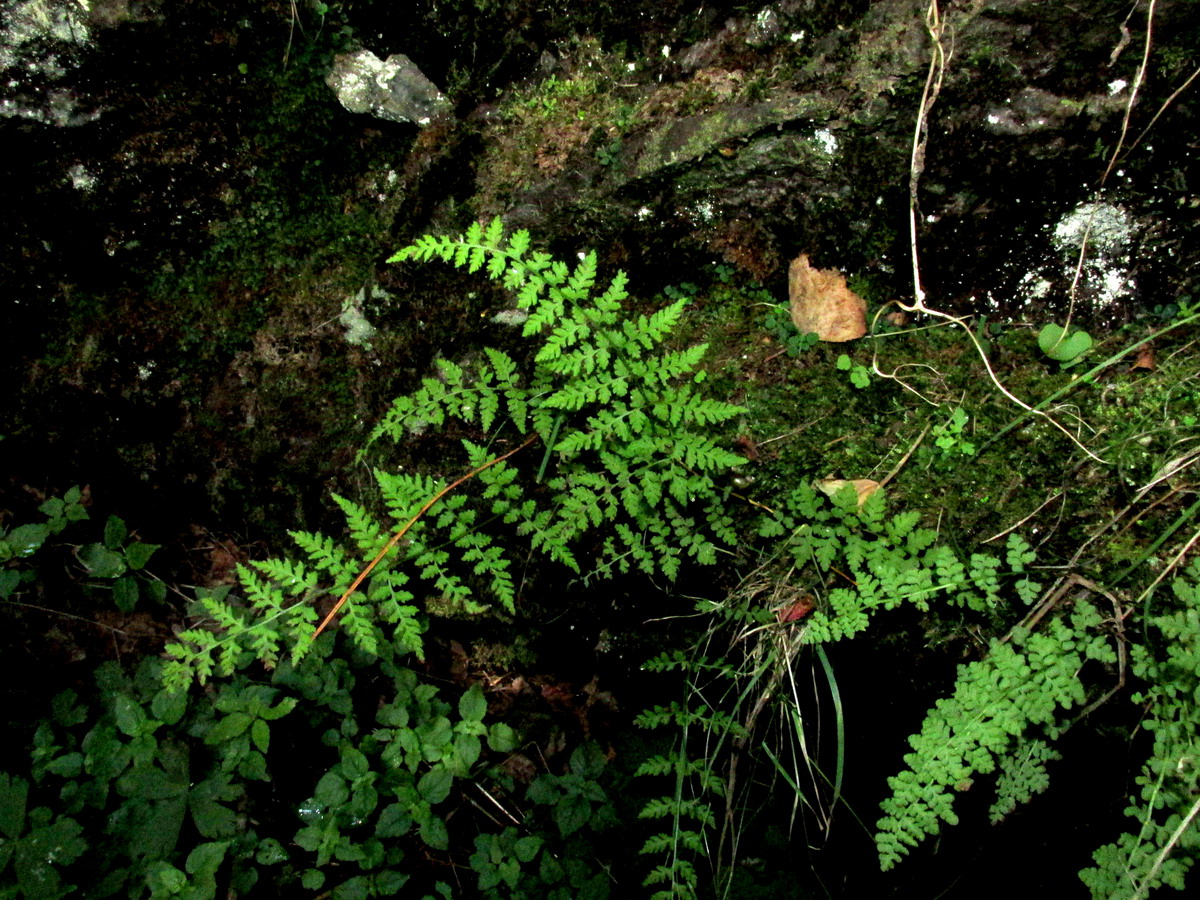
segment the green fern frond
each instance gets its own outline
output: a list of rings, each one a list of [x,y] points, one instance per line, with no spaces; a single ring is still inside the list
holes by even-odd
[[[883,802],[876,841],[881,867],[887,871],[924,837],[938,833],[942,821],[953,826],[959,820],[953,810],[954,790],[973,776],[990,774],[1016,741],[1034,727],[1052,728],[1059,709],[1066,710],[1085,702],[1085,689],[1078,675],[1094,644],[1104,645],[1105,637],[1092,633],[1101,618],[1090,606],[1076,610],[1069,621],[1053,620],[1045,631],[1019,636],[1009,643],[994,643],[987,658],[960,667],[953,696],[939,701],[926,717],[921,733],[908,739],[913,751],[903,758],[910,768],[889,779],[892,796]]]
[[[1133,646],[1132,673],[1149,687],[1130,698],[1147,712],[1142,724],[1154,737],[1153,747],[1135,782],[1139,793],[1125,812],[1131,819],[1131,831],[1093,853],[1094,866],[1079,873],[1095,900],[1142,897],[1162,885],[1185,891],[1188,873],[1200,852],[1200,630],[1200,559],[1194,559],[1186,571],[1172,582],[1172,609],[1148,620],[1161,637],[1157,656],[1145,645]]]

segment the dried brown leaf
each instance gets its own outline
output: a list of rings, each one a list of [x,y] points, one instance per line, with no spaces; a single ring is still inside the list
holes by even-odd
[[[845,485],[849,484],[853,486],[858,498],[858,504],[860,508],[872,494],[880,487],[880,483],[871,479],[858,479],[848,480],[831,478],[816,482],[815,487],[830,497],[834,497]]]
[[[862,337],[866,332],[866,302],[851,291],[841,273],[835,270],[820,270],[812,267],[806,254],[802,254],[789,265],[789,293],[791,317],[800,333],[816,333],[821,340],[829,342],[843,342]]]
[[[1130,371],[1152,371],[1156,368],[1154,349],[1152,345],[1146,345],[1141,348],[1131,367]]]

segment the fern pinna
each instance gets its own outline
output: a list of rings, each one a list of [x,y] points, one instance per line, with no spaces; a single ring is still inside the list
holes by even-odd
[[[1132,646],[1132,671],[1147,686],[1131,698],[1147,712],[1142,726],[1153,735],[1153,746],[1136,781],[1138,796],[1125,811],[1132,828],[1115,842],[1102,846],[1092,855],[1096,865],[1079,873],[1095,900],[1143,897],[1162,885],[1185,891],[1188,873],[1200,851],[1200,559],[1194,559],[1183,575],[1173,581],[1170,609],[1148,619],[1158,639],[1154,645],[1142,644]]]
[[[383,555],[363,589],[354,591],[342,613],[342,628],[359,648],[374,653],[385,640],[403,652],[421,653],[421,630],[413,589],[443,597],[451,607],[476,613],[492,602],[512,612],[516,601],[511,554],[534,550],[578,573],[604,575],[633,569],[674,579],[686,557],[704,565],[715,562],[720,547],[736,544],[732,520],[722,507],[727,491],[720,476],[744,459],[720,446],[711,428],[744,412],[741,407],[704,396],[696,370],[707,347],[663,348],[685,310],[683,297],[648,316],[625,311],[627,277],[621,272],[597,291],[595,253],[586,254],[573,268],[531,248],[527,231],[506,238],[498,218],[486,230],[475,223],[459,238],[424,236],[392,257],[390,262],[441,260],[487,276],[515,294],[518,309],[527,314],[522,333],[534,346],[519,360],[496,348],[485,348],[479,361],[463,365],[443,359],[414,393],[396,399],[368,439],[403,441],[425,430],[457,422],[469,432],[458,469],[481,469],[468,485],[450,493],[422,518],[418,511],[448,483],[426,475],[375,470],[381,504],[394,523],[412,523],[403,540],[384,552],[396,524],[382,524],[365,506],[335,496],[348,521],[351,545],[318,534],[292,533],[306,559],[256,562],[239,570],[245,595],[238,603],[218,593],[203,597],[196,611],[208,621],[184,631],[168,649],[167,682],[177,688],[255,657],[270,665],[286,652],[297,662],[313,644],[317,598],[343,596],[368,560]],[[518,469],[519,460],[484,464],[533,437],[535,460]],[[586,573],[577,556],[577,541],[588,532],[598,532]]]

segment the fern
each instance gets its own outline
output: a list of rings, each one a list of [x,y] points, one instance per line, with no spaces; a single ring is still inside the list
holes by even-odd
[[[777,687],[793,676],[798,654],[806,647],[857,636],[867,629],[875,615],[908,603],[926,611],[934,601],[986,610],[1008,601],[1034,558],[1026,542],[1011,534],[1005,560],[977,553],[965,563],[927,528],[921,528],[915,511],[888,515],[885,494],[878,489],[862,502],[849,484],[830,497],[804,483],[779,500],[758,522],[758,534],[774,546],[775,555],[724,604],[701,603],[698,611],[714,613],[714,625],[692,652],[665,654],[645,665],[651,671],[683,673],[691,706],[676,704],[646,711],[638,721],[645,727],[674,727],[681,732],[680,750],[647,764],[642,774],[687,775],[688,792],[677,786],[674,796],[657,800],[653,813],[673,813],[672,830],[651,838],[646,850],[667,856],[656,877],[674,872],[674,896],[688,896],[696,866],[687,860],[706,856],[723,841],[706,842],[704,852],[690,853],[681,836],[687,831],[685,798],[702,798],[715,770],[734,772],[736,756],[747,753],[747,737],[767,700],[782,708],[790,722],[802,723],[804,716]],[[1054,710],[1083,699],[1076,673],[1079,654],[1105,655],[1103,638],[1078,638],[1086,645],[1074,655],[1065,653],[1077,633],[1056,622],[1049,633],[1030,636],[1020,648],[998,643],[989,660],[964,669],[960,694],[935,710],[907,760],[915,769],[893,781],[897,794],[877,837],[886,869],[918,838],[936,831],[940,819],[953,821],[952,792],[974,771],[991,771],[999,759],[1021,782],[1002,785],[1003,801],[1017,803],[1038,786],[1033,767],[1051,757],[1023,744],[1025,768],[1019,772],[1006,756],[1019,719],[1038,727],[1052,725]],[[776,756],[765,750],[775,769],[798,792],[799,780],[781,768],[779,757],[807,758],[802,724],[793,724],[787,733],[801,745]],[[840,775],[814,781],[804,805],[814,808],[838,800]],[[699,734],[704,756],[694,761],[686,754],[688,733]],[[713,656],[713,636],[722,629],[729,631],[729,651]],[[717,880],[727,877],[730,861],[713,854],[710,862]],[[1093,610],[1077,614],[1076,629],[1091,627],[1099,620]],[[631,536],[618,530],[634,559],[641,558]],[[726,795],[727,809],[754,804]],[[822,666],[833,691],[833,673],[825,657]],[[1031,684],[1047,694],[1023,690]],[[747,710],[747,697],[760,698]],[[1000,702],[1010,692],[1009,708]],[[1058,697],[1045,707],[1045,696]]]
[[[689,729],[696,728],[719,741],[725,737],[744,738],[746,733],[739,723],[718,710],[700,710],[676,702],[643,712],[634,722],[641,728],[677,727],[681,733],[680,745],[667,755],[656,755],[642,761],[634,776],[665,776],[671,779],[672,793],[648,800],[639,814],[640,819],[665,820],[667,830],[648,837],[640,854],[666,858],[666,863],[655,866],[643,882],[645,886],[660,887],[651,894],[651,900],[693,900],[698,896],[698,874],[690,858],[703,856],[716,826],[716,814],[707,797],[724,795],[726,782],[711,769],[710,754],[693,759],[687,752]],[[691,663],[680,653],[647,663],[646,669],[662,671],[691,667]]]
[[[375,470],[378,502],[391,521],[380,521],[370,506],[334,495],[347,521],[348,544],[320,534],[293,533],[304,558],[256,563],[239,571],[243,596],[207,597],[201,605],[202,620],[169,646],[168,680],[173,689],[231,671],[250,658],[272,666],[287,654],[295,664],[311,650],[317,617],[314,601],[340,599],[363,570],[389,545],[368,583],[354,591],[341,611],[341,628],[358,649],[375,654],[386,644],[420,656],[422,627],[414,598],[418,590],[447,610],[478,613],[492,606],[515,611],[514,561],[533,551],[590,578],[631,569],[674,579],[687,559],[707,565],[738,540],[724,506],[720,477],[744,459],[720,447],[711,430],[743,412],[741,407],[706,397],[690,382],[706,347],[662,348],[685,311],[682,299],[648,316],[626,314],[627,278],[620,272],[600,290],[595,254],[587,254],[573,268],[531,248],[527,232],[506,236],[498,219],[485,228],[475,223],[459,238],[424,236],[392,257],[391,262],[439,260],[488,277],[515,293],[517,306],[529,312],[523,331],[532,345],[522,360],[490,347],[469,365],[442,358],[414,392],[395,400],[368,438],[367,447],[385,436],[396,442],[455,422],[468,433],[459,467],[479,476],[427,508],[448,486],[428,476]],[[497,443],[530,434],[542,444],[542,460],[531,480],[530,470],[493,459]],[[584,537],[595,533],[585,558],[576,550]],[[406,527],[400,543],[390,537]]]
[[[1104,636],[1095,632],[1101,616],[1087,605],[1073,612],[1069,622],[1059,619],[1051,621],[1045,631],[1016,635],[1010,643],[994,642],[986,658],[960,667],[953,696],[942,700],[928,713],[920,733],[908,739],[913,751],[903,758],[909,768],[888,780],[893,795],[882,803],[883,817],[877,823],[876,842],[882,869],[888,870],[925,837],[938,834],[942,822],[953,826],[958,820],[953,808],[955,792],[968,789],[974,776],[991,774],[1023,737],[1040,728],[1050,738],[1056,737],[1059,712],[1084,703],[1086,691],[1078,673],[1088,658],[1115,663],[1115,655]],[[993,811],[1006,809],[1009,800],[1028,799],[1036,785],[1021,790],[1006,784]],[[1010,779],[1015,770],[1010,762],[1006,767]],[[1049,757],[1041,751],[1042,763]]]
[[[785,497],[780,509],[761,518],[757,532],[764,538],[782,538],[797,570],[807,570],[813,580],[824,587],[825,595],[807,624],[803,640],[814,644],[854,637],[866,630],[874,613],[910,602],[924,612],[935,597],[941,596],[947,602],[977,610],[993,609],[1003,602],[1003,582],[1015,580],[1024,568],[1007,571],[998,558],[976,553],[965,566],[949,548],[936,544],[937,535],[932,529],[918,528],[916,514],[887,515],[884,491],[876,490],[860,505],[854,488],[847,484],[831,499],[804,483]],[[1018,535],[1010,535],[1010,546],[1028,547]]]
[[[397,253],[391,261],[436,259],[480,272],[517,294],[517,305],[529,311],[523,334],[536,340],[531,367],[521,379],[516,361],[494,350],[471,375],[442,364],[443,378],[429,380],[412,398],[400,398],[371,435],[401,441],[410,435],[413,422],[438,424],[453,416],[486,432],[510,422],[520,432],[532,427],[547,447],[541,472],[551,493],[544,503],[520,503],[514,489],[496,509],[539,551],[577,571],[582,571],[570,546],[596,528],[612,526],[620,541],[608,540],[592,572],[603,574],[628,568],[630,561],[645,571],[673,577],[685,556],[706,564],[715,560],[718,547],[735,541],[713,496],[717,488],[713,477],[744,461],[740,456],[720,448],[707,430],[744,412],[741,407],[706,397],[683,381],[694,372],[705,352],[703,345],[663,353],[659,349],[683,315],[683,299],[647,316],[624,315],[628,278],[621,272],[598,294],[595,254],[586,254],[573,269],[542,254],[529,254],[529,236],[521,231],[506,239],[495,221],[487,229],[475,224],[458,238],[425,236]],[[690,514],[698,497],[703,515]]]
[[[1126,811],[1135,824],[1134,830],[1094,852],[1095,865],[1079,874],[1097,900],[1144,897],[1150,890],[1163,885],[1184,891],[1187,873],[1200,849],[1200,606],[1200,560],[1194,560],[1186,573],[1172,583],[1176,609],[1148,620],[1161,637],[1162,656],[1156,658],[1145,645],[1133,646],[1132,672],[1151,686],[1132,697],[1148,711],[1143,726],[1155,736],[1152,751],[1137,780],[1140,796]]]
[[[996,791],[997,797],[990,810],[991,824],[998,824],[1020,804],[1028,803],[1034,795],[1045,791],[1050,783],[1047,763],[1062,758],[1047,741],[1035,738],[1019,740],[1015,749],[1000,760]]]

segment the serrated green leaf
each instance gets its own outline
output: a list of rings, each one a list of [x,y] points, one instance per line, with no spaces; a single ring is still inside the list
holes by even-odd
[[[117,579],[113,585],[113,601],[118,610],[125,612],[132,612],[136,606],[139,593],[138,580],[132,576],[126,575]]]
[[[188,808],[198,833],[207,838],[219,838],[233,835],[237,828],[237,817],[234,811],[215,800],[208,797],[192,795],[188,801]]]
[[[85,546],[79,553],[79,558],[92,577],[108,579],[118,577],[125,573],[127,566],[121,554],[105,548],[101,543],[93,543]]]
[[[237,711],[224,716],[213,725],[203,737],[206,744],[214,745],[227,742],[245,733],[253,721],[253,717],[244,712]]]
[[[289,858],[288,852],[279,841],[273,838],[265,838],[258,844],[254,857],[256,862],[260,865],[268,866],[286,862]]]
[[[255,719],[251,727],[251,738],[255,747],[264,754],[268,752],[270,740],[270,730],[267,722],[262,719]]]
[[[154,553],[159,549],[161,545],[139,542],[135,542],[124,548],[125,559],[131,569],[136,571],[143,569]]]
[[[405,805],[398,803],[393,803],[383,809],[376,824],[375,835],[380,838],[395,838],[403,836],[412,828],[413,818]]]
[[[5,536],[4,541],[11,549],[12,557],[23,558],[32,555],[44,542],[51,532],[47,524],[25,524],[13,529]]]
[[[187,694],[183,692],[171,692],[164,690],[159,690],[151,701],[151,714],[165,725],[171,726],[178,723],[186,711],[188,703]]]
[[[543,839],[536,835],[528,835],[517,839],[514,845],[514,855],[523,863],[529,863],[535,858],[543,843]]]
[[[320,869],[307,869],[301,877],[301,884],[304,889],[311,891],[318,891],[323,887],[326,876]]]
[[[10,840],[16,840],[24,830],[25,818],[29,784],[19,777],[13,777],[5,772],[0,772],[0,832]]]
[[[511,727],[505,723],[499,722],[490,726],[488,730],[487,743],[489,748],[494,751],[503,753],[510,752],[518,745],[517,735]]]
[[[459,716],[466,721],[481,722],[486,714],[487,710],[487,702],[480,684],[476,683],[470,687],[468,691],[461,696],[458,705]]]
[[[123,519],[111,514],[107,520],[103,532],[103,544],[105,548],[115,551],[120,549],[129,534]]]
[[[142,707],[131,696],[124,694],[119,694],[114,699],[114,716],[117,727],[124,734],[132,737],[141,734],[145,728],[148,720]]]
[[[453,785],[453,775],[449,768],[443,763],[438,763],[422,776],[418,783],[418,791],[421,797],[431,805],[436,805],[444,801],[448,796]]]
[[[318,806],[329,808],[337,808],[344,804],[350,795],[349,787],[341,775],[334,771],[326,772],[319,781],[315,790],[313,799]]]
[[[223,861],[229,845],[226,841],[201,844],[191,851],[187,857],[186,866],[186,871],[194,876],[211,876],[215,874]]]
[[[443,819],[432,816],[422,823],[419,832],[422,839],[428,846],[436,850],[446,851],[449,847],[449,839],[447,827]]]

